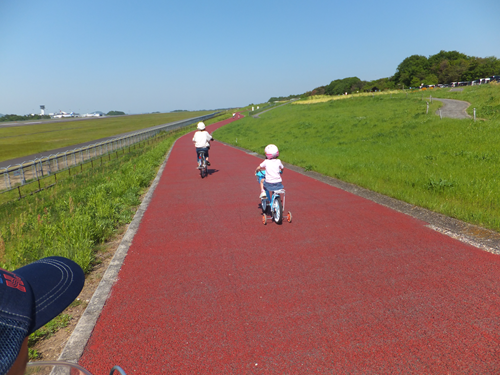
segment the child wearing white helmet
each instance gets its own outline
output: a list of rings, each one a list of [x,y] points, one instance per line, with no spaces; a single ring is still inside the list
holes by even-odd
[[[208,152],[210,147],[210,142],[213,138],[205,129],[205,124],[202,122],[198,122],[197,127],[198,131],[196,131],[193,137],[192,141],[194,142],[196,150],[196,157],[198,162],[198,153],[202,150],[205,154],[206,162],[210,167],[209,156]]]
[[[277,190],[284,189],[281,176],[284,167],[280,159],[278,159],[279,153],[278,147],[273,144],[269,144],[265,149],[266,159],[257,167],[255,172],[257,173],[260,171],[265,170],[265,179],[263,185],[263,189],[259,198],[263,198],[265,193],[270,202],[271,199],[270,192],[273,192]]]

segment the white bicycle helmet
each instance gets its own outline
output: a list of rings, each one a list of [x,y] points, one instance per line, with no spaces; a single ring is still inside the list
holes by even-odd
[[[203,122],[199,122],[197,125],[197,129],[200,130],[204,130],[205,128],[205,124]]]
[[[273,144],[269,144],[269,145],[265,147],[265,152],[267,159],[271,159],[276,158],[279,156],[279,151],[277,146]]]

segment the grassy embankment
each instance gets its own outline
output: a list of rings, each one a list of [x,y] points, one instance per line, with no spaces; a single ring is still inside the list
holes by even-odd
[[[0,128],[0,161],[8,160],[54,149],[78,144],[154,126],[208,114],[214,111],[199,111],[195,112],[181,112],[100,118],[67,122],[61,122],[13,127]]]
[[[63,173],[56,186],[24,199],[0,205],[0,267],[11,270],[41,258],[53,255],[65,256],[78,262],[87,273],[95,265],[97,252],[114,233],[123,231],[123,226],[130,222],[143,194],[147,190],[167,152],[177,138],[195,129],[195,124],[171,133],[161,142],[136,149],[118,158],[113,158],[102,166],[93,169],[85,168],[82,173],[64,178]],[[30,360],[38,359],[38,353],[32,347],[39,341],[50,336],[59,329],[67,326],[72,316],[64,313],[31,335],[29,342]],[[119,132],[157,125],[157,121],[149,122],[143,117],[135,117],[136,124],[127,120],[128,127],[114,126]],[[191,113],[176,119],[160,119],[158,123],[170,122],[205,114],[205,112]],[[227,113],[205,122],[209,124],[231,117],[231,114]],[[82,143],[84,138],[74,138],[75,143]],[[59,143],[53,147],[62,147]],[[71,305],[82,303],[76,301]]]
[[[272,110],[258,119],[247,118],[215,131],[216,138],[243,147],[261,153],[268,142],[280,146],[280,158],[284,161],[356,184],[392,197],[475,224],[500,231],[500,207],[497,202],[500,185],[497,169],[500,158],[500,85],[485,85],[473,87],[468,87],[461,93],[450,92],[446,89],[421,92],[352,97],[313,104],[291,104]],[[426,100],[430,95],[454,98],[469,101],[483,120],[471,120],[441,119],[434,113],[441,103],[435,100],[426,115]]]
[[[95,255],[96,247],[110,238],[116,229],[130,222],[136,208],[140,203],[140,197],[147,190],[167,152],[178,137],[195,129],[196,124],[173,132],[164,140],[156,144],[135,149],[119,158],[112,158],[102,166],[86,169],[81,174],[61,178],[54,187],[23,199],[0,205],[0,267],[12,270],[43,257],[54,255],[64,256],[74,260],[86,271],[91,270]],[[206,122],[208,124],[232,116],[226,114]]]

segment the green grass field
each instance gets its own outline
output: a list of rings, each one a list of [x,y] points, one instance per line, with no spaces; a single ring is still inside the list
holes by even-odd
[[[476,109],[476,115],[478,119],[500,120],[500,84],[494,84],[468,87],[464,87],[464,91],[451,91],[447,89],[429,90],[424,94],[427,98],[431,95],[436,98],[441,98],[454,99],[467,101],[472,104],[467,111],[472,117],[474,106]]]
[[[383,95],[345,99],[316,104],[288,105],[270,111],[258,119],[249,117],[217,130],[214,135],[218,139],[263,154],[264,146],[273,142],[280,147],[280,157],[283,161],[338,178],[425,208],[472,223],[500,231],[500,211],[498,203],[498,193],[500,189],[500,179],[497,175],[497,168],[500,158],[498,147],[500,140],[500,85],[485,85],[478,87],[469,87],[459,94],[444,90]],[[474,121],[470,120],[441,119],[434,114],[441,103],[434,100],[427,115],[425,99],[430,95],[453,98],[469,101],[483,120]]]
[[[165,140],[158,142],[145,142],[139,147],[133,147],[128,152],[113,154],[109,159],[105,156],[103,165],[97,161],[92,169],[90,162],[80,168],[75,168],[71,176],[67,171],[59,173],[56,185],[33,195],[29,195],[20,200],[15,199],[16,190],[12,192],[13,197],[0,204],[0,267],[11,270],[46,256],[54,255],[65,256],[79,263],[86,272],[92,268],[96,246],[106,241],[116,229],[130,221],[141,196],[149,186],[166,154],[177,138],[195,129],[197,125],[191,125],[164,135]],[[230,112],[205,121],[209,124],[231,117]],[[41,181],[42,187],[55,182],[51,176]],[[29,193],[23,189],[23,194]]]
[[[0,205],[0,268],[13,269],[47,256],[55,255],[67,257],[74,260],[86,271],[91,270],[96,246],[106,241],[118,227],[130,222],[136,206],[140,204],[140,198],[156,175],[158,168],[174,141],[180,136],[192,130],[196,126],[192,125],[170,133],[162,142],[150,144],[146,143],[140,148],[134,148],[129,152],[105,161],[103,165],[96,165],[93,169],[87,168],[80,173],[60,178],[55,186],[23,199],[11,201]]]
[[[181,112],[114,117],[68,122],[61,122],[14,127],[0,128],[0,161],[8,160],[41,152],[82,143],[163,124],[212,113],[214,111],[199,111],[195,112]]]

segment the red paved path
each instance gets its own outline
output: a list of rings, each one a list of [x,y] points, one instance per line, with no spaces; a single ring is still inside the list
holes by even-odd
[[[260,159],[214,141],[211,152],[212,174],[202,181],[195,167],[195,153],[190,134],[177,141],[156,191],[122,267],[119,277],[80,362],[94,373],[105,374],[113,364],[120,364],[128,374],[385,374],[389,373],[470,374],[500,373],[500,257],[484,252],[426,228],[425,223],[289,170],[283,175],[288,207],[293,213],[294,223],[261,225],[259,206],[259,188],[253,173]]]

